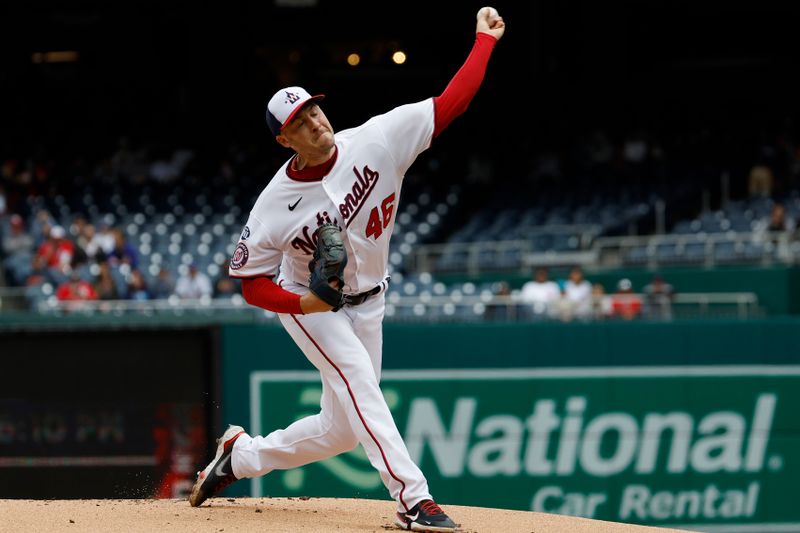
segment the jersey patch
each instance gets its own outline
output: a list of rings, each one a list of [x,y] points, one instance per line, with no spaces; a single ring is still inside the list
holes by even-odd
[[[240,242],[235,249],[232,257],[230,263],[230,268],[234,270],[240,269],[246,264],[249,257],[249,251],[246,245]]]
[[[240,240],[244,241],[245,240],[250,236],[250,230],[248,226],[245,226],[243,230],[241,235]]]

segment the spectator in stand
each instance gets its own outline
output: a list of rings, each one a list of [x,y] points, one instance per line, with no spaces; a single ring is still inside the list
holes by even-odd
[[[793,238],[796,226],[795,220],[787,214],[785,206],[781,201],[775,201],[772,204],[769,216],[759,220],[754,230],[762,241],[777,247],[777,255],[789,259],[793,256],[789,246],[789,242]]]
[[[570,318],[587,319],[592,317],[592,284],[585,279],[581,267],[576,266],[571,269],[569,278],[566,282],[564,290],[564,297],[568,314]]]
[[[164,299],[168,298],[175,293],[175,283],[169,270],[166,266],[161,266],[158,274],[153,284],[152,291],[152,297],[155,299]]]
[[[616,292],[611,296],[611,316],[626,320],[631,320],[640,316],[642,309],[642,302],[640,296],[634,293],[631,281],[626,278],[622,278],[618,283]]]
[[[186,274],[180,276],[177,281],[175,290],[175,294],[182,299],[198,299],[212,296],[213,291],[211,282],[207,275],[199,270],[196,264],[191,264]]]
[[[95,281],[95,289],[99,300],[117,300],[121,298],[117,285],[112,275],[110,265],[105,261],[99,263],[99,272]]]
[[[34,240],[32,236],[26,232],[23,218],[17,214],[12,214],[9,220],[9,226],[10,230],[8,235],[3,236],[2,243],[2,250],[4,258],[3,262],[6,278],[8,283],[13,286],[20,286],[24,284],[25,280],[31,272],[31,264],[33,256]]]
[[[74,217],[68,229],[68,234],[74,235],[74,240],[76,245],[80,246],[80,238],[84,227],[89,223],[84,216],[79,214]]]
[[[72,222],[67,230],[67,234],[74,245],[74,251],[71,265],[73,269],[77,269],[81,266],[87,264],[90,260],[85,250],[81,245],[81,234],[84,228],[88,223],[84,216],[78,215]]]
[[[494,300],[486,306],[484,313],[484,318],[488,321],[507,321],[512,319],[516,316],[511,299],[511,289],[509,283],[505,281],[498,281],[493,286],[493,295],[496,297],[497,301]]]
[[[52,281],[47,268],[44,258],[38,255],[34,255],[31,262],[31,266],[25,281],[25,286],[37,286]]]
[[[69,231],[75,236],[75,247],[81,249],[89,262],[94,262],[94,256],[90,256],[87,249],[89,246],[89,239],[87,239],[86,235],[88,231],[87,228],[93,224],[81,216],[72,221],[72,226]]]
[[[591,300],[592,306],[592,317],[596,320],[603,320],[608,318],[612,315],[611,298],[606,293],[605,288],[601,283],[593,283],[592,286]]]
[[[98,296],[92,284],[85,280],[83,280],[77,272],[72,272],[67,280],[60,284],[56,291],[56,296],[59,301],[84,301],[97,300]]]
[[[770,232],[790,232],[794,231],[796,222],[792,218],[787,216],[785,206],[782,202],[774,202],[771,209],[769,220],[766,230]]]
[[[33,220],[30,228],[30,232],[34,239],[35,246],[39,246],[50,238],[50,233],[52,228],[57,225],[56,221],[47,210],[41,209],[36,214]]]
[[[80,232],[76,239],[76,244],[84,251],[89,262],[94,263],[104,261],[106,255],[101,245],[101,239],[95,227],[92,223],[87,222],[80,228]]]
[[[674,289],[672,285],[666,282],[660,274],[655,274],[650,282],[643,289],[643,293],[645,297],[645,306],[644,313],[648,318],[666,320],[672,320],[672,306],[674,294]]]
[[[75,247],[73,242],[67,238],[66,231],[62,226],[53,226],[50,230],[49,238],[39,246],[37,253],[37,257],[41,259],[42,263],[47,270],[52,281],[56,284],[60,284],[67,280],[72,269],[72,262],[75,252]]]
[[[229,275],[229,260],[226,258],[220,270],[220,274],[214,285],[214,298],[233,296],[235,294],[241,294],[241,280],[237,278],[234,278]]]
[[[147,285],[147,283],[142,272],[138,269],[133,269],[130,274],[127,286],[127,298],[132,300],[143,301],[151,299],[151,295]]]
[[[122,228],[116,227],[111,230],[114,238],[114,246],[108,255],[107,260],[114,266],[125,264],[129,265],[133,269],[138,268],[139,262],[138,252],[131,242],[127,240]]]
[[[555,316],[558,310],[557,304],[561,298],[561,291],[557,283],[549,279],[549,270],[545,267],[537,267],[534,271],[533,279],[525,283],[521,290],[520,298],[523,303],[528,304],[531,308],[535,317],[542,318]]]
[[[96,256],[99,261],[105,260],[112,252],[115,248],[116,240],[114,232],[114,228],[105,222],[100,225],[99,231],[96,232],[96,236],[92,238],[93,243],[95,241],[98,248],[96,252]]]

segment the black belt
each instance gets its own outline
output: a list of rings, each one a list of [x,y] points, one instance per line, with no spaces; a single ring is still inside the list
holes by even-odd
[[[371,290],[351,295],[344,295],[344,301],[345,305],[355,306],[361,304],[368,299],[368,298],[381,292],[383,288],[385,282],[387,287],[389,282],[390,277],[387,277],[384,282],[376,286]]]

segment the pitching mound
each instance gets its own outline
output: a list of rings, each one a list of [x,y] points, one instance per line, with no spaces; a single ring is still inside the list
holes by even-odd
[[[198,508],[193,508],[184,500],[0,500],[0,522],[2,531],[37,532],[96,532],[111,533],[154,532],[221,532],[236,533],[253,532],[356,533],[398,531],[393,524],[394,501],[324,498],[213,498]],[[666,533],[676,530],[638,526],[530,512],[459,506],[442,504],[443,509],[460,525],[464,533]]]

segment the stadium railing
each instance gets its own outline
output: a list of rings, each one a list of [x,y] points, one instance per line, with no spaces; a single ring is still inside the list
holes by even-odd
[[[51,321],[55,324],[65,319],[80,319],[95,318],[107,323],[134,324],[151,322],[155,319],[175,320],[185,322],[207,322],[234,323],[268,322],[277,319],[277,314],[249,305],[239,295],[228,298],[211,298],[195,300],[183,300],[175,298],[139,301],[128,300],[60,301],[53,298],[39,303],[36,309],[25,311],[20,309],[0,312],[0,323],[23,322],[29,321],[40,322]],[[516,293],[508,296],[480,294],[470,295],[429,295],[403,296],[398,293],[388,293],[386,317],[388,321],[422,321],[426,322],[475,321],[522,321],[547,319],[564,320],[564,315],[550,317],[534,316],[530,311],[531,306],[520,300]],[[729,292],[725,293],[682,293],[674,295],[670,309],[670,318],[729,318],[748,319],[763,316],[764,312],[754,292]],[[601,317],[581,317],[570,316],[568,320],[600,319]],[[502,314],[489,314],[488,309],[502,310]],[[642,318],[652,318],[644,310]],[[647,300],[643,295],[639,295],[643,302]]]
[[[560,266],[573,265],[611,267],[623,265],[637,265],[653,267],[691,263],[708,267],[733,264],[788,265],[800,264],[800,241],[787,232],[727,232],[726,233],[666,234],[643,236],[599,237],[580,240],[581,245],[574,250],[556,251],[537,251],[531,240],[468,242],[418,245],[409,257],[406,266],[409,271],[424,271],[429,272],[458,271],[472,275],[487,271],[526,272],[535,265]],[[498,262],[498,258],[508,257],[513,252],[518,252],[516,262]],[[675,254],[659,254],[660,247],[672,247]],[[446,261],[447,256],[459,256],[459,261]],[[694,250],[694,254],[683,254],[690,247]],[[727,253],[719,252],[722,246],[726,247]],[[642,252],[634,258],[636,251]]]

